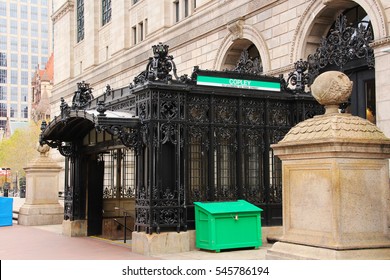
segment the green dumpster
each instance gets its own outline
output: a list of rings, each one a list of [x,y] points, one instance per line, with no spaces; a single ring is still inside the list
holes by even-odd
[[[202,249],[214,250],[219,253],[221,249],[227,249],[253,247],[257,248],[262,245],[261,228],[261,213],[262,209],[244,200],[239,200],[228,202],[194,202],[195,206],[196,247]]]

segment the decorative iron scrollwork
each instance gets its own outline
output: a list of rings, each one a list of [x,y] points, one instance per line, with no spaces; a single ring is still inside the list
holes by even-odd
[[[249,55],[249,53],[247,49],[245,49],[241,54],[236,66],[233,70],[234,71],[241,73],[258,74],[262,73],[263,69],[261,61],[259,58],[252,59]]]
[[[54,148],[58,149],[58,150],[62,156],[66,157],[70,157],[75,156],[75,150],[74,145],[70,142],[63,142],[59,140],[51,140],[43,139],[43,133],[47,126],[47,125],[46,121],[42,121],[40,129],[41,129],[41,133],[39,139],[40,146],[45,144],[52,148]]]
[[[348,26],[346,15],[340,14],[337,18],[335,24],[335,29],[331,31],[327,38],[323,38],[315,53],[308,56],[309,70],[309,84],[312,84],[315,78],[320,74],[320,70],[328,65],[336,65],[342,72],[344,67],[349,61],[356,59],[365,59],[368,66],[370,67],[374,67],[374,53],[369,44],[373,39],[373,35],[369,26],[365,27],[362,23],[357,27]]]
[[[74,146],[71,142],[62,142],[57,148],[61,155],[65,157],[70,157],[75,155],[75,151]]]
[[[167,100],[169,101],[164,101],[161,103],[160,110],[161,116],[165,119],[169,119],[167,120],[173,119],[176,117],[179,110],[175,101]]]
[[[105,131],[114,136],[117,136],[120,140],[123,145],[131,149],[134,149],[137,155],[142,144],[140,140],[140,134],[139,129],[138,127],[134,128],[127,128],[123,126],[119,125],[97,125],[95,129],[99,132]]]
[[[369,68],[373,68],[375,63],[373,49],[369,46],[373,39],[373,35],[370,26],[361,23],[356,27],[348,26],[346,15],[340,14],[336,20],[334,29],[330,31],[329,35],[321,40],[320,44],[315,53],[308,56],[307,61],[299,60],[294,65],[294,71],[290,72],[286,81],[281,74],[281,81],[282,89],[291,93],[305,93],[305,86],[310,86],[314,80],[321,72],[324,68],[330,65],[334,65],[342,72],[347,63],[356,59],[364,59]]]

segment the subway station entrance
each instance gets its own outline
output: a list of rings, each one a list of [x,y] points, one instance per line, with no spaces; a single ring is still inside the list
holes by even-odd
[[[274,156],[270,145],[281,140],[291,127],[303,120],[323,113],[323,109],[308,93],[295,94],[285,91],[281,79],[237,71],[208,71],[195,67],[191,76],[177,76],[176,69],[172,56],[168,56],[168,46],[161,44],[153,46],[154,56],[150,58],[145,70],[135,78],[130,86],[114,90],[107,86],[105,93],[97,98],[93,97],[91,88],[84,82],[78,83],[71,105],[62,99],[61,114],[47,124],[43,122],[40,142],[58,149],[65,158],[65,209],[64,220],[85,223],[87,235],[101,235],[114,239],[122,238],[125,227],[130,237],[131,230],[157,234],[164,231],[184,231],[194,228],[194,202],[245,200],[262,208],[262,225],[267,226],[282,225],[282,189],[281,162]]]

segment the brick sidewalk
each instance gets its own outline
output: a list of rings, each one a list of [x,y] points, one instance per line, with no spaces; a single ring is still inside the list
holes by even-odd
[[[126,246],[121,245],[95,238],[87,237],[68,237],[58,233],[40,229],[36,227],[15,224],[11,226],[0,227],[0,259],[3,260],[150,260],[155,258],[133,253],[131,252],[131,248]]]

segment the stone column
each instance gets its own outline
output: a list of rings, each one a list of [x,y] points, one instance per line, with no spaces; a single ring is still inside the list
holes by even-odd
[[[390,242],[388,214],[389,208],[389,174],[390,140],[374,125],[367,120],[348,114],[338,113],[338,104],[346,101],[351,92],[352,85],[347,76],[340,72],[330,71],[319,76],[312,85],[313,96],[326,107],[326,113],[300,123],[289,131],[283,140],[272,146],[276,155],[282,160],[283,176],[283,235],[280,242],[275,243],[266,255],[266,259],[390,259]]]
[[[58,177],[62,168],[55,163],[48,155],[49,147],[46,145],[37,147],[40,154],[40,156],[26,167],[24,169],[26,173],[26,198],[25,203],[20,207],[19,214],[18,223],[22,225],[26,225],[30,226],[37,225],[61,224],[63,220],[64,210],[58,201]]]

